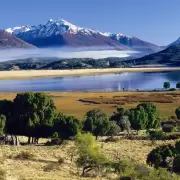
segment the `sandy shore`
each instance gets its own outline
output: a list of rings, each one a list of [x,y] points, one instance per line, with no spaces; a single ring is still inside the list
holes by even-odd
[[[112,73],[131,72],[150,72],[167,71],[171,71],[180,70],[180,67],[174,68],[168,67],[166,68],[117,68],[99,69],[84,69],[66,70],[28,70],[10,71],[0,71],[0,79],[20,79],[46,77],[69,76],[75,76],[88,75],[99,74]]]

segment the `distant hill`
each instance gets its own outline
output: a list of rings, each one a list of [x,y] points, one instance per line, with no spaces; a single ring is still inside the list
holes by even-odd
[[[13,48],[34,48],[36,47],[16,37],[10,33],[7,32],[3,30],[0,30],[0,49]]]
[[[142,57],[143,58],[139,58],[131,61],[129,62],[134,62],[136,65],[141,64],[166,64],[179,66],[180,64],[180,45],[174,45],[169,47],[164,50],[157,53]]]

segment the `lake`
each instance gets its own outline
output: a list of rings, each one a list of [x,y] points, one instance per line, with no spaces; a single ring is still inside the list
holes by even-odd
[[[172,71],[168,72],[133,72],[127,73],[129,72],[115,74],[92,75],[88,76],[58,77],[43,78],[37,79],[12,80],[0,80],[0,92],[12,92],[33,91],[122,91],[123,88],[127,90],[137,90],[135,89],[144,90],[150,90],[162,88],[165,81],[170,81],[172,88],[176,86],[176,83],[180,81],[180,71]]]

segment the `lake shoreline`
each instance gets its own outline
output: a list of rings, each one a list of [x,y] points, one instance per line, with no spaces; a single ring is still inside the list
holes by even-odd
[[[22,79],[41,78],[55,77],[74,76],[85,76],[89,75],[108,74],[118,73],[129,72],[159,72],[172,71],[176,71],[180,70],[180,67],[164,67],[166,68],[161,67],[157,67],[155,68],[116,68],[98,69],[82,69],[64,70],[26,70],[8,71],[0,71],[0,80],[17,79]]]

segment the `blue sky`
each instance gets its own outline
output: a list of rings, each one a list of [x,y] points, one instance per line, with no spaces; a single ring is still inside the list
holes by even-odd
[[[31,25],[35,24],[44,23],[51,18],[55,19],[62,18],[72,23],[79,25],[79,26],[92,28],[103,31],[115,32],[119,32],[128,35],[135,36],[144,40],[160,45],[166,45],[177,39],[180,35],[180,0],[15,0],[10,0],[1,2],[0,19],[0,29],[17,26],[29,24]]]

